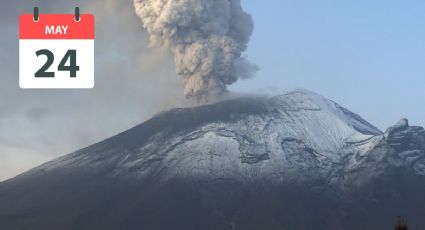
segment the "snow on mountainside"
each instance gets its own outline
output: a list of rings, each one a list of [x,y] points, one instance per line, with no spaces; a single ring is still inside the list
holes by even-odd
[[[411,171],[415,174],[425,176],[425,131],[423,127],[408,126],[408,119],[401,119],[398,123],[391,127],[382,135],[376,136],[364,143],[356,143],[359,147],[356,154],[352,155],[350,162],[345,169],[345,171],[350,179],[350,183],[355,184],[361,184],[363,181],[372,179],[380,176],[391,167],[408,169],[406,171]],[[364,144],[368,146],[366,151],[364,151]]]
[[[322,96],[306,90],[295,90],[282,95],[270,97],[255,97],[241,98],[195,108],[177,109],[163,113],[130,130],[92,146],[43,165],[29,172],[30,175],[63,168],[70,169],[86,169],[98,171],[104,171],[112,176],[129,176],[139,178],[152,175],[167,179],[178,177],[192,177],[209,180],[227,178],[245,181],[264,179],[275,181],[296,181],[304,179],[325,179],[329,182],[341,181],[341,173],[348,163],[355,166],[359,162],[347,161],[356,153],[362,155],[367,153],[374,143],[376,136],[381,136],[382,132],[355,114]]]
[[[314,229],[319,230],[391,229],[396,216],[407,216],[411,229],[424,229],[425,193],[425,130],[421,127],[409,126],[408,121],[404,119],[383,133],[357,115],[321,96],[305,90],[296,90],[278,96],[268,97],[246,97],[194,108],[176,109],[162,113],[136,127],[89,147],[57,159],[0,184],[0,229],[16,230],[73,229],[131,230],[142,229],[167,230],[171,229],[200,230]]]

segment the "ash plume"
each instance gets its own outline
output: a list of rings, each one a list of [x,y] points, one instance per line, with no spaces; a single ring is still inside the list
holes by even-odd
[[[149,33],[151,46],[169,49],[174,56],[176,71],[182,78],[185,98],[194,99],[200,104],[206,103],[227,92],[227,85],[233,84],[239,79],[252,77],[257,70],[257,66],[247,61],[242,55],[246,48],[253,30],[253,21],[250,15],[243,10],[240,0],[134,0],[134,4],[137,15],[141,18],[144,27]]]

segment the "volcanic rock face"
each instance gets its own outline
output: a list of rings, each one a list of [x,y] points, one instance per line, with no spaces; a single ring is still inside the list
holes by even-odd
[[[309,91],[299,90],[273,97],[254,97],[237,99],[195,108],[173,110],[163,113],[132,129],[99,143],[40,166],[0,185],[0,229],[245,229],[354,229],[391,228],[396,216],[401,215],[408,217],[413,228],[424,228],[425,222],[420,216],[425,210],[425,130],[421,127],[409,127],[407,120],[403,120],[383,133],[357,115],[329,100]]]

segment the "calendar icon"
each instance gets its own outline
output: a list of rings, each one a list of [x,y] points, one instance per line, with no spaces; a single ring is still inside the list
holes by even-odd
[[[38,14],[38,8],[35,8],[34,14],[24,14],[20,16],[19,31],[19,84],[21,88],[28,89],[48,89],[59,88],[63,89],[68,88],[72,89],[79,88],[94,88],[94,40],[95,36],[94,27],[94,16],[89,14],[79,14],[78,7],[75,14]]]

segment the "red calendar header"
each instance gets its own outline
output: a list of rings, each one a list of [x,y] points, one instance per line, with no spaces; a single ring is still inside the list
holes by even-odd
[[[33,14],[25,14],[20,16],[20,27],[19,38],[22,39],[95,39],[94,20],[94,16],[90,14],[81,14],[80,21],[76,22],[74,14],[39,14],[39,20],[35,23]]]

